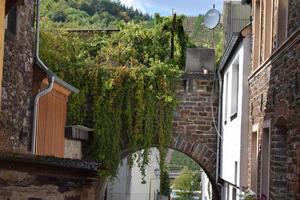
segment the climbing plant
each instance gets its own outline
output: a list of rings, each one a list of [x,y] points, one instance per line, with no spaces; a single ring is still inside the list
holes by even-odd
[[[73,71],[74,82],[78,83],[77,87],[80,87],[81,92],[70,99],[69,122],[77,124],[92,124],[94,129],[91,151],[92,157],[102,162],[112,173],[110,174],[115,174],[121,158],[121,153],[125,150],[131,154],[139,150],[143,149],[139,160],[142,174],[145,175],[145,167],[148,162],[148,150],[153,145],[159,144],[161,163],[164,163],[165,153],[169,143],[171,132],[172,115],[175,104],[173,83],[180,74],[179,68],[162,63],[153,61],[150,68],[143,67],[133,68],[123,67],[115,68],[105,67],[94,69],[82,69],[77,71]]]
[[[164,168],[164,161],[170,141],[173,111],[176,104],[175,97],[175,81],[180,76],[184,58],[184,53],[188,43],[187,39],[182,28],[182,17],[178,17],[176,22],[174,58],[170,58],[171,25],[172,19],[157,16],[154,24],[149,27],[142,23],[138,24],[130,23],[120,27],[120,32],[109,34],[82,35],[75,33],[69,33],[65,31],[51,31],[49,24],[43,28],[41,53],[44,61],[58,74],[66,81],[78,88],[80,92],[71,96],[69,100],[68,123],[85,125],[94,129],[89,155],[103,164],[104,169],[100,170],[107,175],[116,175],[119,163],[122,157],[122,153],[126,150],[127,155],[138,155],[137,159],[143,176],[145,176],[145,168],[148,163],[149,148],[154,145],[159,147],[160,155],[160,165],[162,172]],[[130,164],[136,158],[131,157]],[[142,149],[141,153],[133,154]]]

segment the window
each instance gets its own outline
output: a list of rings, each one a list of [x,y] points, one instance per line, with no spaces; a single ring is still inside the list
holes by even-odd
[[[273,19],[272,21],[273,9],[273,0],[264,0],[264,60],[265,60],[271,55],[272,47],[272,37],[273,33],[272,29]]]
[[[225,125],[227,122],[227,118],[228,116],[227,114],[228,110],[227,112],[228,108],[228,95],[229,91],[228,82],[229,78],[228,71],[225,76],[224,89],[224,115]]]
[[[234,170],[234,182],[237,186],[238,171],[238,163],[239,162],[235,161],[234,168],[235,172]]]
[[[236,200],[237,198],[236,199],[237,195],[237,191],[235,187],[233,187],[232,190],[232,200]]]
[[[17,6],[13,6],[9,12],[6,18],[6,31],[10,33],[11,34],[15,35],[17,31]]]
[[[253,54],[254,54],[253,67],[254,67],[253,70],[259,66],[261,61],[260,60],[260,53],[261,55],[260,49],[261,43],[260,45],[261,39],[261,12],[260,1],[256,1],[255,3],[254,12],[254,37]]]
[[[269,128],[265,128],[264,130],[263,128],[262,143],[262,151],[261,170],[261,198],[264,199],[268,200],[269,198],[269,181],[270,155],[270,137]]]
[[[238,107],[238,101],[239,79],[239,66],[238,64],[234,64],[232,68],[232,83],[231,100],[231,120],[232,120],[237,117]],[[237,60],[239,60],[238,58]]]
[[[257,165],[258,147],[258,143],[257,132],[253,132],[252,134],[251,143],[251,187],[252,191],[257,192]]]
[[[278,47],[283,43],[287,36],[287,30],[288,12],[288,0],[279,0],[278,3],[278,17],[277,34],[277,47]]]
[[[227,193],[226,199],[229,200],[230,198],[229,199],[230,195],[230,188],[229,184],[226,184],[226,195]]]

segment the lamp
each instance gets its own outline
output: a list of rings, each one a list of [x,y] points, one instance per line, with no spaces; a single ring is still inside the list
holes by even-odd
[[[208,74],[208,69],[204,66],[202,66],[203,74],[206,75]]]
[[[157,179],[160,175],[160,170],[161,169],[157,168],[155,170],[154,168],[154,173],[156,178],[152,178],[150,177],[149,193],[149,200],[151,200],[151,190],[152,192],[151,188],[152,184],[151,186],[151,181]]]

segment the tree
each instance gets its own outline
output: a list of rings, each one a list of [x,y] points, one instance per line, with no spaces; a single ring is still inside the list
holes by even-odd
[[[198,174],[190,170],[186,167],[185,168],[181,170],[181,175],[177,177],[174,181],[173,185],[173,189],[178,190],[181,192],[177,192],[180,200],[188,200],[192,199],[194,192],[200,189],[200,178]]]

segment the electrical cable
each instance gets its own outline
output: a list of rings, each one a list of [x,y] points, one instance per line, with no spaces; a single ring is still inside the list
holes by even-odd
[[[214,127],[219,137],[223,140],[223,138],[221,134],[218,129],[215,118],[213,108],[213,102],[215,89],[216,73],[214,73],[214,77],[212,90],[210,91],[212,91],[211,96],[211,109],[213,121]],[[212,44],[214,49],[216,49],[215,44],[214,29],[212,31]]]

